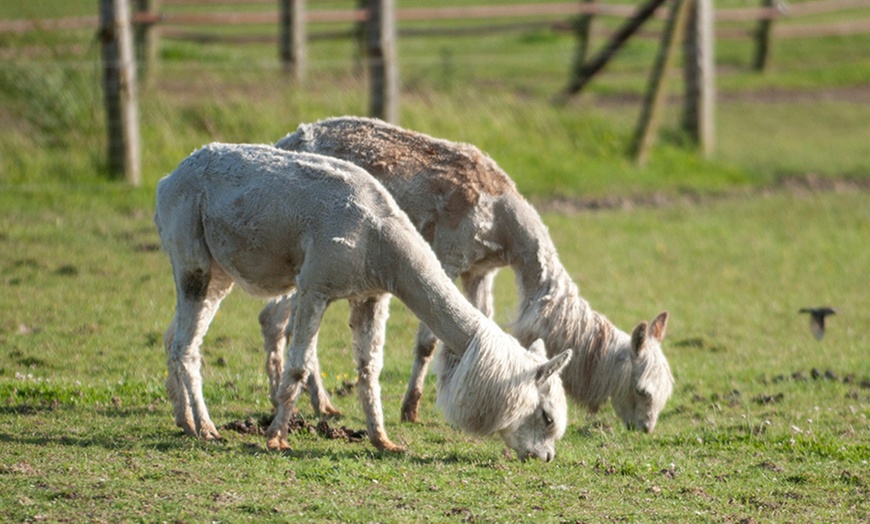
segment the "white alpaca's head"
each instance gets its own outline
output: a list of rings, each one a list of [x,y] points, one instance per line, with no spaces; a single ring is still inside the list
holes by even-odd
[[[555,457],[555,441],[563,437],[567,424],[567,402],[559,374],[570,359],[573,351],[569,350],[563,352],[552,359],[547,360],[543,341],[539,339],[529,349],[529,355],[537,364],[534,374],[534,386],[538,399],[533,411],[500,430],[499,434],[506,445],[515,451],[519,459],[524,461],[530,457],[536,458],[549,462]]]
[[[438,378],[438,392],[436,403],[449,423],[466,432],[481,436],[496,434],[523,460],[532,457],[549,462],[555,457],[555,441],[563,437],[567,423],[567,402],[559,373],[571,358],[572,350],[567,350],[548,360],[541,340],[536,341],[528,351],[523,348],[511,337],[494,331],[489,332],[496,337],[478,337],[460,357],[443,346],[436,358],[435,367]]]
[[[660,413],[672,393],[674,381],[667,361],[661,349],[661,344],[666,332],[668,313],[663,311],[649,325],[645,321],[638,324],[631,333],[629,357],[631,365],[630,375],[622,388],[613,392],[612,403],[615,410],[628,428],[650,433],[654,430]]]

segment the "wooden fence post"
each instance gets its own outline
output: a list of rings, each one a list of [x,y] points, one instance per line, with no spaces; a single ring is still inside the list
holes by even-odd
[[[714,145],[715,80],[714,45],[714,12],[712,0],[691,0],[688,24],[684,48],[685,98],[684,102],[683,127],[698,146],[704,156],[709,157],[712,153]]]
[[[140,84],[149,84],[153,78],[157,62],[159,33],[158,24],[150,21],[140,21],[134,25],[134,44]],[[136,13],[146,15],[150,18],[156,17],[159,11],[160,0],[135,0]]]
[[[573,76],[567,87],[556,97],[556,102],[563,102],[581,90],[594,76],[597,72],[601,70],[625,43],[655,12],[658,7],[667,0],[647,0],[647,2],[640,6],[632,17],[626,20],[596,57],[587,62],[581,70]]]
[[[590,45],[590,37],[593,14],[590,12],[579,15],[575,21],[574,26],[574,30],[577,40],[577,45],[572,66],[569,84],[574,85],[580,83],[583,75]],[[594,0],[580,0],[580,2],[588,6],[593,4]]]
[[[367,21],[355,22],[352,31],[352,37],[354,41],[354,74],[361,74],[365,68],[365,61],[367,45],[367,37],[366,33]],[[368,0],[356,0],[356,9],[366,9]]]
[[[280,23],[279,52],[285,73],[291,74],[295,81],[300,82],[304,79],[306,66],[306,49],[305,0],[279,0],[280,8],[279,25]]]
[[[754,59],[753,68],[757,71],[763,72],[768,68],[770,41],[772,30],[773,18],[765,17],[760,20],[756,33],[756,51]],[[775,5],[775,0],[762,0],[762,6],[766,8],[773,8]]]
[[[676,44],[681,40],[685,30],[686,16],[691,0],[673,0],[672,7],[665,27],[662,33],[660,48],[650,79],[641,116],[632,148],[632,152],[638,165],[645,165],[651,147],[654,141],[658,119],[666,99],[666,86],[672,65]]]
[[[108,169],[113,176],[122,176],[131,184],[137,187],[140,183],[140,147],[136,93],[136,66],[134,61],[128,0],[100,0],[100,33],[102,37],[103,81],[107,120],[108,142]]]
[[[395,36],[395,5],[394,0],[368,0],[369,15],[367,30],[367,52],[370,82],[370,116],[376,117],[392,123],[397,123],[398,95],[398,68],[396,59]]]

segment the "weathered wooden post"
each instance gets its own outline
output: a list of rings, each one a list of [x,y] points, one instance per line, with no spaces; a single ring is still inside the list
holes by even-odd
[[[279,44],[280,48],[279,52],[284,71],[292,76],[295,81],[300,82],[304,79],[306,66],[306,51],[305,0],[279,0],[280,13],[279,18],[280,29]]]
[[[136,92],[136,66],[134,60],[128,0],[100,0],[100,33],[102,38],[103,82],[107,121],[108,141],[108,170],[114,176],[122,176],[131,184],[135,186],[140,185],[140,146]]]
[[[366,28],[367,24],[367,20],[355,22],[352,31],[352,37],[354,41],[354,74],[361,74],[365,68],[365,61],[367,45]],[[366,10],[368,0],[356,0],[356,8],[359,10]]]
[[[627,19],[595,57],[586,62],[582,68],[573,75],[565,89],[555,97],[555,102],[560,103],[565,102],[570,97],[579,92],[616,54],[625,43],[655,12],[666,0],[648,0],[640,6],[632,17]]]
[[[159,41],[159,29],[156,20],[159,14],[160,0],[135,0],[135,15],[142,18],[134,23],[134,45],[140,85],[150,83],[156,70]]]
[[[370,115],[392,123],[397,123],[398,95],[398,70],[396,54],[395,5],[394,0],[368,0],[368,7],[369,15],[367,29],[367,53],[370,83]]]
[[[577,41],[577,45],[571,70],[569,82],[570,85],[577,85],[584,74],[584,67],[586,63],[589,48],[591,28],[593,18],[593,14],[590,10],[578,16],[574,23],[574,30]],[[579,0],[583,6],[588,8],[592,6],[595,0]]]
[[[762,6],[766,8],[763,16],[758,25],[756,32],[756,51],[753,66],[755,70],[763,72],[767,69],[769,58],[770,42],[773,23],[772,10],[776,4],[776,0],[762,0]]]
[[[683,127],[698,146],[704,156],[709,158],[714,148],[715,78],[714,47],[714,12],[712,0],[691,0],[688,25],[684,47],[684,56],[685,100],[683,118]]]
[[[632,152],[638,165],[645,165],[651,147],[654,141],[659,116],[666,99],[666,87],[674,56],[674,50],[684,34],[688,8],[691,0],[674,0],[672,5],[667,22],[662,34],[660,47],[655,66],[651,74],[642,112],[632,147]]]

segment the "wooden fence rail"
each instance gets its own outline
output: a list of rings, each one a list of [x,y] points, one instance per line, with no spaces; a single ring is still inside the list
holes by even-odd
[[[633,15],[636,9],[634,5],[599,4],[594,2],[553,3],[504,5],[500,6],[466,6],[427,8],[396,8],[396,21],[418,21],[492,19],[539,17],[570,17],[585,14],[623,18]],[[716,22],[749,22],[769,19],[796,18],[870,7],[870,0],[821,0],[791,5],[784,9],[774,7],[730,8],[716,9],[714,18]],[[280,19],[278,11],[226,13],[193,13],[163,11],[156,14],[139,12],[132,15],[133,23],[169,25],[207,25],[226,24],[275,25]],[[51,19],[29,20],[0,20],[0,33],[23,33],[42,30],[63,30],[96,29],[99,25],[99,16],[83,16]],[[367,19],[367,11],[363,9],[308,9],[304,19],[308,23],[343,23],[362,22]],[[164,6],[173,6],[213,4],[217,5],[252,4],[275,4],[275,0],[161,0]],[[656,13],[655,17],[664,18],[664,13]]]

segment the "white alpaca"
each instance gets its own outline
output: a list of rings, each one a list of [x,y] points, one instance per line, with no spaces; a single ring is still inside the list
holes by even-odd
[[[378,380],[383,361],[383,341],[390,293],[398,297],[443,341],[445,357],[439,377],[439,400],[449,423],[478,436],[496,433],[523,458],[530,456],[552,460],[555,441],[564,434],[568,411],[559,373],[570,358],[570,349],[548,361],[540,341],[532,352],[526,350],[464,299],[442,270],[434,254],[384,188],[365,171],[345,161],[313,154],[285,152],[268,146],[211,144],[195,152],[158,184],[155,223],[172,264],[177,294],[176,313],[165,337],[168,360],[167,390],[173,404],[176,423],[192,436],[220,438],[209,417],[202,394],[200,344],[220,302],[236,282],[251,294],[269,298],[296,291],[292,341],[278,390],[278,412],[267,432],[269,449],[287,449],[286,428],[290,413],[316,360],[316,340],[323,313],[332,300],[348,298],[354,353],[359,377],[358,392],[365,413],[370,441],[380,450],[402,451],[385,433]]]
[[[492,284],[496,270],[510,265],[516,274],[520,298],[515,334],[523,345],[542,337],[551,355],[561,348],[574,347],[574,357],[562,374],[567,393],[594,413],[609,398],[626,426],[650,432],[673,389],[672,375],[660,344],[665,333],[667,313],[657,316],[648,331],[646,322],[637,325],[632,337],[614,327],[605,317],[592,311],[561,264],[547,229],[532,206],[518,193],[511,179],[487,156],[471,145],[442,140],[367,118],[341,117],[303,125],[275,145],[282,149],[313,152],[344,159],[359,165],[383,183],[432,247],[450,279],[461,278],[466,296],[487,316],[493,315]],[[280,358],[290,314],[290,300],[286,299],[268,304],[261,315],[267,360],[267,371],[275,384],[280,370]],[[435,336],[421,323],[417,338],[415,363],[402,408],[402,420],[416,421],[426,370],[436,345]],[[309,387],[315,407],[325,414],[335,413],[316,374],[311,376]]]

